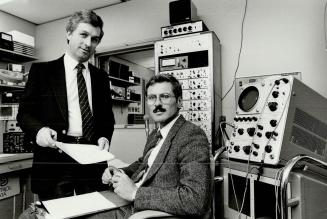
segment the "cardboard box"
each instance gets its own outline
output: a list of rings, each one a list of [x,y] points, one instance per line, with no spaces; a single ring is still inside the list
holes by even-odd
[[[18,175],[17,177],[9,176],[5,174],[1,174],[3,175],[0,175],[0,200],[3,199],[11,197],[20,193],[20,188],[19,179]]]

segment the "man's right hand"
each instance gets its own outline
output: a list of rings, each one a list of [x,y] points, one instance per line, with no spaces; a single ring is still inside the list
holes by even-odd
[[[55,143],[57,139],[57,133],[56,131],[51,129],[48,127],[42,127],[38,132],[36,138],[36,143],[40,146],[45,147],[49,147],[56,148]]]
[[[112,178],[114,174],[118,171],[119,172],[120,172],[122,171],[113,166],[108,166],[110,167],[106,168],[102,176],[102,183],[105,184],[112,184]]]

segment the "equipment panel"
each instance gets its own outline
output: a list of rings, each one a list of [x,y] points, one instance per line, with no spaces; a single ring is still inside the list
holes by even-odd
[[[220,47],[219,40],[213,32],[204,32],[190,35],[167,39],[155,43],[155,64],[156,74],[171,74],[179,80],[182,86],[183,92],[183,106],[180,112],[186,119],[200,126],[206,133],[210,142],[213,143],[216,141],[215,134],[218,130],[219,117],[221,116],[221,84],[220,61]]]
[[[327,106],[327,100],[292,76],[272,76],[257,80],[250,81],[238,87],[237,107],[234,119],[234,128],[228,149],[229,156],[232,158],[257,162],[274,165],[284,163],[296,155],[305,154],[322,160],[326,160],[327,129],[327,117],[324,111]]]

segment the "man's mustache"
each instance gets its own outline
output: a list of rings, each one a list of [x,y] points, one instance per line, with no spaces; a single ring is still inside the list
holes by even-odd
[[[158,111],[163,112],[165,112],[167,110],[163,108],[162,105],[158,105],[158,107],[157,105],[153,111],[153,113],[157,113]]]

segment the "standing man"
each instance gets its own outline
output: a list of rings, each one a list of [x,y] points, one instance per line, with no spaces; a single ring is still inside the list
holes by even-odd
[[[103,36],[103,21],[97,14],[89,10],[83,10],[75,13],[70,17],[66,27],[67,47],[65,54],[57,60],[40,63],[34,63],[31,67],[24,95],[20,104],[18,113],[17,120],[25,135],[25,146],[32,146],[34,151],[32,174],[32,192],[38,194],[40,200],[57,198],[79,194],[100,190],[103,186],[100,179],[103,172],[106,167],[106,163],[87,165],[80,165],[66,154],[61,152],[55,145],[56,141],[68,143],[95,144],[101,149],[108,151],[114,127],[114,121],[108,75],[87,62],[94,53]]]
[[[197,218],[203,216],[210,206],[211,200],[211,188],[210,153],[208,140],[203,130],[199,127],[190,122],[185,120],[183,116],[178,114],[182,103],[182,89],[177,79],[170,75],[161,74],[152,77],[146,86],[146,99],[149,109],[151,118],[159,125],[159,128],[154,130],[149,136],[141,158],[127,167],[120,170],[110,167],[106,169],[102,177],[103,184],[112,184],[115,193],[127,200],[131,201],[131,204],[112,211],[97,214],[89,217],[93,219],[96,218],[127,218],[134,212],[148,209],[153,210],[157,210],[188,218]]]

